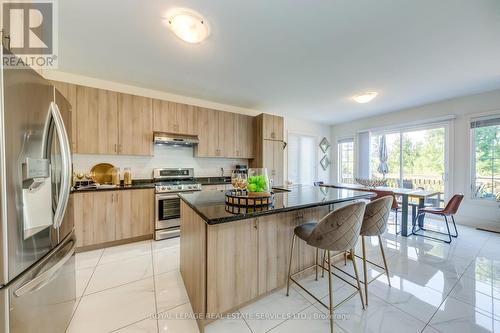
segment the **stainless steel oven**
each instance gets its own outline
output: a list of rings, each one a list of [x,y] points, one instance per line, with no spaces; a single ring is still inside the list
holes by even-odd
[[[154,169],[153,175],[156,182],[155,191],[155,240],[158,240],[180,236],[180,202],[179,193],[191,193],[195,191],[201,190],[201,185],[196,182],[193,177],[194,173],[193,169],[174,169],[165,168],[163,169]]]
[[[180,199],[177,193],[162,193],[160,194],[156,194],[155,215],[156,220],[155,227],[155,239],[161,239],[175,237],[180,235]]]

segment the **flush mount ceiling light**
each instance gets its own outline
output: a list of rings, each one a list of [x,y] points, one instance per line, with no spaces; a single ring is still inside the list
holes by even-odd
[[[373,100],[379,94],[376,92],[367,92],[353,97],[352,99],[358,103],[365,104],[363,103],[367,103]]]
[[[177,37],[189,43],[200,43],[209,36],[209,26],[207,21],[199,14],[194,11],[187,9],[176,9],[168,12],[167,15],[169,28],[174,32]]]

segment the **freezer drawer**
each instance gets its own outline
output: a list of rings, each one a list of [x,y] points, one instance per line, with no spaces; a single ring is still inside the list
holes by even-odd
[[[23,276],[8,287],[9,315],[9,333],[48,332],[54,333],[65,332],[70,320],[76,299],[75,256],[75,246],[74,231],[57,247],[51,252],[38,264],[27,271]]]

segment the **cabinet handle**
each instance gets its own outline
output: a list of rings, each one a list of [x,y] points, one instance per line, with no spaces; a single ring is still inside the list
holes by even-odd
[[[275,132],[271,132],[271,138],[274,139],[276,135],[275,136]]]
[[[118,152],[117,145],[118,144],[114,144],[114,152],[118,153],[116,152]]]
[[[257,220],[254,220],[254,227],[253,225],[254,229],[256,229],[257,231],[258,227]]]

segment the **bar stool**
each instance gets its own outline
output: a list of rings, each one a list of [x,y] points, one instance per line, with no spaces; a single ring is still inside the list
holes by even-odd
[[[368,306],[368,284],[372,282],[385,273],[387,276],[389,286],[391,285],[387,263],[385,254],[382,242],[381,235],[386,231],[390,212],[393,204],[393,196],[385,196],[371,202],[366,205],[364,216],[360,232],[362,244],[362,255],[364,275],[365,302]],[[369,236],[377,236],[379,243],[384,265],[383,267],[367,259],[366,256],[365,237]],[[383,272],[374,277],[372,280],[368,281],[367,266],[367,262],[377,267],[381,268]]]
[[[290,281],[297,285],[330,311],[330,331],[333,332],[333,310],[338,307],[358,293],[364,310],[364,303],[357,269],[354,257],[354,248],[358,240],[365,210],[366,203],[362,202],[357,202],[334,211],[325,216],[317,223],[306,223],[295,228],[291,246],[290,259],[288,270],[287,289],[286,295],[289,296]],[[294,277],[313,267],[316,269],[316,280],[318,277],[318,267],[328,271],[329,287],[329,307],[299,283]],[[315,265],[291,274],[291,267],[293,259],[293,254],[294,244],[297,237],[304,241],[309,245],[316,248],[316,254]],[[356,277],[357,285],[346,280],[331,271],[331,266],[336,267],[331,264],[331,252],[333,251],[343,254],[346,250],[350,252]],[[332,274],[354,287],[357,291],[352,294],[334,307],[332,287]],[[328,265],[326,269],[324,266],[324,260],[321,265],[318,262],[318,253],[319,249],[323,250],[327,253],[328,261]]]

